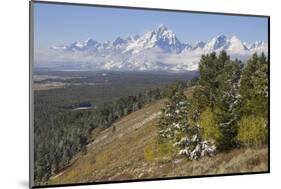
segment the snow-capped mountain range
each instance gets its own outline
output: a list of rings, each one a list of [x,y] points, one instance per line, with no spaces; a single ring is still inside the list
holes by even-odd
[[[266,55],[268,51],[268,46],[267,42],[258,41],[252,44],[241,41],[238,37],[234,36],[229,38],[224,35],[219,35],[206,42],[200,41],[194,44],[184,43],[177,38],[174,32],[163,25],[159,25],[155,30],[147,32],[140,36],[138,35],[125,38],[118,37],[114,41],[101,43],[93,39],[88,39],[84,41],[76,41],[68,45],[55,45],[48,49],[35,49],[35,66],[41,66],[53,68],[61,70],[104,70],[127,71],[163,71],[180,72],[197,70],[199,61],[202,54],[217,52],[224,50],[233,58],[238,58],[242,60],[246,60],[255,52],[259,53],[264,52]]]

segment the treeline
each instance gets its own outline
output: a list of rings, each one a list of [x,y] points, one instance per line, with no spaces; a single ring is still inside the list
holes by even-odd
[[[170,96],[171,91],[170,89],[171,87],[175,87],[181,89],[185,89],[189,86],[193,86],[197,79],[198,78],[195,78],[189,81],[179,81],[171,84],[165,85],[167,86],[161,89],[157,88],[148,90],[142,93],[138,93],[138,95],[132,96],[123,97],[113,102],[105,103],[102,107],[96,114],[95,116],[94,127],[106,128],[110,126],[115,120],[132,112],[136,111],[140,109],[146,104],[153,101]]]
[[[170,142],[178,149],[180,154],[184,154],[191,159],[197,159],[205,155],[213,155],[216,150],[223,151],[243,146],[248,147],[258,147],[267,143],[268,111],[268,62],[266,56],[262,53],[259,57],[256,53],[250,58],[246,64],[242,64],[240,60],[231,60],[227,53],[223,51],[218,55],[213,53],[202,56],[200,61],[199,68],[200,75],[197,83],[193,91],[193,95],[191,99],[187,99],[181,90],[173,90],[165,107],[162,111],[162,115],[159,124],[160,131],[159,138],[164,142]]]
[[[113,102],[105,103],[95,115],[94,127],[106,128],[110,126],[115,120],[132,112],[136,111],[140,109],[147,103],[155,100],[160,99],[163,94],[163,92],[159,91],[161,90],[157,88],[155,89],[148,90],[142,93],[141,92],[134,96],[130,96],[122,97],[119,99]]]
[[[34,119],[34,147],[35,151],[34,156],[35,168],[34,173],[36,182],[40,183],[48,180],[50,176],[55,174],[60,170],[69,164],[73,157],[79,152],[86,153],[86,146],[91,140],[91,132],[96,128],[104,129],[110,127],[115,120],[130,113],[142,108],[145,104],[161,98],[167,95],[167,88],[155,88],[140,92],[136,95],[133,95],[122,97],[117,100],[107,103],[95,109],[76,111],[72,111],[64,107],[59,108],[47,103],[43,101],[36,101],[35,106]],[[187,82],[179,82],[175,85],[181,86],[183,88],[187,86]]]

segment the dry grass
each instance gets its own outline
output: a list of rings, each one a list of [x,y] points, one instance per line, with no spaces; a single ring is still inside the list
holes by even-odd
[[[184,91],[185,96],[189,99],[191,99],[193,95],[195,87],[192,87],[188,89],[189,90]]]
[[[145,150],[156,138],[158,132],[157,124],[158,118],[157,114],[164,105],[164,100],[159,100],[147,106],[140,110],[122,118],[115,123],[116,131],[112,133],[112,127],[102,131],[98,131],[99,134],[93,133],[95,140],[87,147],[88,153],[78,159],[61,173],[49,180],[48,184],[63,184],[119,180],[140,179],[166,177],[185,176],[235,173],[248,172],[267,171],[268,167],[267,163],[268,151],[266,147],[259,149],[239,149],[224,153],[219,154],[214,157],[206,157],[196,161],[190,161],[185,158],[173,156],[173,158],[169,158],[165,162],[162,157],[161,161],[153,161],[145,158]]]
[[[214,157],[207,157],[203,158],[198,161],[188,161],[184,162],[179,166],[172,172],[167,175],[169,176],[188,176],[201,175],[224,174],[238,173],[253,172],[260,172],[267,171],[268,167],[267,163],[268,151],[266,147],[261,149],[238,149],[225,153],[221,153]]]
[[[109,128],[99,133],[98,137],[95,135],[96,139],[92,144],[88,145],[88,152],[86,155],[82,156],[76,161],[60,175],[50,180],[48,184],[82,182],[112,180],[124,178],[128,179],[137,178],[139,172],[134,169],[140,167],[145,160],[144,159],[143,151],[146,144],[157,136],[157,112],[159,112],[164,103],[164,100],[160,100],[150,104],[150,105],[119,120],[115,123],[116,131],[112,133],[112,128]]]

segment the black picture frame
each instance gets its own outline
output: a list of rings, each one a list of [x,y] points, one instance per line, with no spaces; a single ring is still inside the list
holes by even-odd
[[[29,188],[43,188],[62,187],[71,186],[94,185],[104,184],[121,183],[139,182],[150,181],[155,181],[168,180],[181,179],[200,178],[204,178],[230,176],[248,175],[257,174],[266,174],[270,173],[270,16],[268,15],[249,14],[235,13],[219,12],[197,11],[189,10],[167,9],[159,8],[137,7],[128,6],[112,5],[93,4],[81,3],[74,3],[64,2],[32,0],[33,1],[29,1]],[[206,175],[188,176],[184,176],[164,178],[138,179],[128,180],[112,181],[98,182],[76,183],[66,184],[44,185],[36,186],[33,182],[34,175],[33,174],[34,161],[33,156],[34,151],[33,146],[33,138],[34,140],[33,131],[33,87],[32,89],[33,79],[32,75],[34,49],[33,43],[34,39],[34,30],[33,26],[34,22],[33,7],[34,3],[47,4],[51,4],[73,6],[99,7],[104,8],[108,8],[123,9],[156,11],[169,12],[195,13],[200,14],[207,14],[216,15],[233,16],[260,17],[267,18],[268,22],[268,80],[268,138],[268,170],[259,172],[248,172],[238,173],[224,174]]]

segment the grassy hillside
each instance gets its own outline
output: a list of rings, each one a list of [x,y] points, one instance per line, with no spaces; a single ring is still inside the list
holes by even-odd
[[[34,167],[33,167],[35,183],[44,183],[52,176],[69,164],[75,157],[78,152],[85,151],[85,147],[91,140],[91,133],[93,129],[98,128],[101,130],[111,126],[117,119],[142,108],[145,104],[163,97],[167,91],[169,85],[173,85],[184,86],[193,82],[189,81],[196,73],[192,74],[184,73],[180,74],[170,73],[116,72],[57,72],[48,71],[40,73],[33,74],[34,104]],[[96,129],[93,136],[99,133]]]
[[[205,157],[197,161],[190,161],[183,157],[176,156],[176,153],[167,153],[168,155],[163,154],[159,157],[148,157],[146,150],[153,144],[158,133],[157,123],[161,108],[164,106],[164,100],[159,100],[147,105],[143,108],[126,116],[115,122],[113,126],[105,130],[101,131],[96,130],[92,133],[95,139],[92,143],[88,145],[86,154],[78,154],[71,165],[49,179],[48,184],[62,184],[105,181],[137,179],[182,176],[203,175],[229,173],[248,172],[267,171],[267,156],[268,152],[266,147],[258,149],[238,149],[223,153],[218,154],[214,157]],[[185,91],[186,96],[192,96],[192,91]]]

